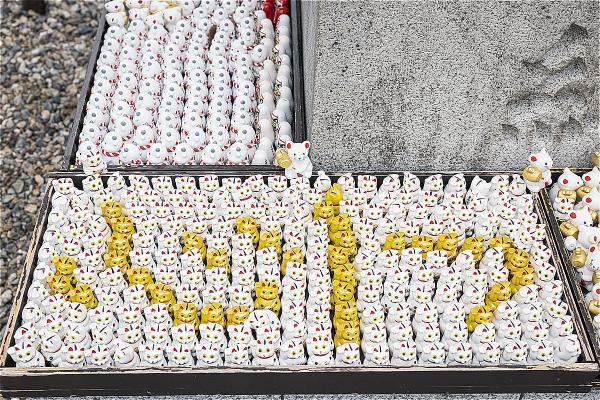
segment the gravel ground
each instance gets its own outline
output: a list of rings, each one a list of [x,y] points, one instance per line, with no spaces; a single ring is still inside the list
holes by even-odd
[[[0,190],[2,202],[0,232],[0,337],[2,337],[6,320],[13,300],[13,294],[29,244],[30,236],[45,181],[44,174],[59,169],[64,147],[77,102],[97,25],[98,10],[101,4],[93,1],[71,0],[48,0],[48,12],[45,16],[23,11],[19,0],[0,2],[1,21],[0,26],[1,49],[0,142]]]

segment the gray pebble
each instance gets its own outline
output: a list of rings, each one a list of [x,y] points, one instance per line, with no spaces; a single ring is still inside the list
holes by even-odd
[[[22,192],[24,188],[24,183],[21,179],[17,179],[13,184],[12,187],[17,194]]]
[[[0,296],[0,304],[3,304],[1,305],[7,304],[11,302],[13,297],[13,293],[11,289],[5,289]]]
[[[98,10],[103,6],[103,2],[73,0],[48,1],[48,14],[44,16],[23,12],[20,1],[1,2],[3,22],[0,26],[0,34],[3,39],[3,68],[0,77],[0,110],[3,117],[1,124],[5,146],[0,149],[1,169],[0,186],[5,188],[1,201],[0,248],[4,250],[0,254],[0,337],[6,322],[28,249],[35,217],[41,201],[44,175],[59,168],[64,150],[64,145],[78,99],[89,57],[89,53],[97,27]]]
[[[16,272],[14,272],[10,274],[7,281],[10,286],[16,286],[18,282],[19,278]]]

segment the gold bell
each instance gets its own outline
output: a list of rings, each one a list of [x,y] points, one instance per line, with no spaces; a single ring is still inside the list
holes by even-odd
[[[573,252],[570,258],[571,264],[574,268],[578,269],[584,267],[587,259],[587,255],[583,248],[579,247],[577,247]]]
[[[542,173],[537,167],[533,166],[527,166],[523,171],[522,175],[525,180],[532,182],[539,182],[543,179]]]
[[[576,192],[577,198],[580,200],[586,195],[590,193],[592,189],[592,187],[584,185],[583,185],[576,190]]]
[[[588,307],[589,312],[593,315],[597,315],[600,314],[600,300],[593,300],[589,302]]]
[[[596,272],[595,270],[592,276],[592,282],[595,286],[598,283],[600,283],[600,272],[598,269]]]
[[[574,190],[564,189],[560,189],[557,195],[557,197],[571,199],[575,201],[577,198],[577,192]]]
[[[579,233],[578,228],[576,225],[568,221],[567,221],[560,223],[560,230],[564,237],[571,236],[577,238]]]
[[[598,212],[594,210],[593,210],[590,208],[588,208],[590,214],[593,221],[596,221],[598,218]]]
[[[276,150],[275,155],[275,160],[277,165],[283,168],[288,168],[292,165],[292,161],[287,152],[285,149],[279,148],[281,149]]]
[[[600,151],[596,151],[592,153],[592,161],[593,165],[600,168]]]

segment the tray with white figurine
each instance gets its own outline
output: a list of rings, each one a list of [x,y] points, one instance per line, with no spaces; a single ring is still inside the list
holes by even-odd
[[[395,172],[325,173],[289,180],[280,174],[258,175],[231,173],[220,175],[157,171],[141,175],[112,173],[96,176],[65,172],[51,174],[0,351],[0,391],[4,396],[111,394],[213,394],[587,391],[600,373],[569,282],[567,269],[559,256],[538,194],[530,195],[519,175],[508,173],[411,173]]]
[[[600,271],[600,220],[598,214],[600,207],[600,172],[597,166],[591,169],[577,168],[553,169],[552,174],[554,184],[546,190],[541,191],[540,199],[549,211],[549,221],[556,239],[558,247],[558,253],[562,259],[567,271],[574,295],[588,333],[596,358],[600,361]]]
[[[300,0],[178,0],[172,1],[154,0],[132,1],[113,0],[105,3],[63,159],[62,169],[74,171],[101,171],[107,164],[110,170],[141,171],[152,169],[176,170],[181,168],[195,170],[268,172],[276,169],[274,161],[275,152],[289,141],[299,143],[306,139],[305,122]]]

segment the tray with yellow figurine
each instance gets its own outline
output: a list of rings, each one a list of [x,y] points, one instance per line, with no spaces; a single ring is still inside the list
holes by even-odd
[[[65,172],[51,174],[0,351],[0,391],[4,396],[111,394],[215,394],[588,391],[600,372],[569,279],[570,273],[558,252],[540,194],[529,194],[518,173],[402,172],[318,173],[309,178],[288,179],[275,171],[262,175],[233,172],[217,175],[180,171],[157,171],[135,175],[108,174],[96,176]]]

